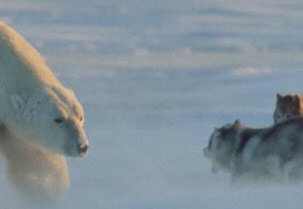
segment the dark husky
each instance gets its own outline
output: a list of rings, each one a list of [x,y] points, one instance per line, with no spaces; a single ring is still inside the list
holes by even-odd
[[[212,161],[212,168],[213,172],[217,172],[221,169],[232,173],[232,182],[242,182],[238,180],[264,181],[286,183],[303,181],[303,117],[295,117],[268,128],[256,129],[244,127],[238,119],[234,124],[228,124],[220,128],[216,128],[210,138],[208,146],[204,150],[204,155]]]

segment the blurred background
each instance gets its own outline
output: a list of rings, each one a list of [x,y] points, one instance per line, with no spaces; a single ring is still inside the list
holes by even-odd
[[[85,0],[0,0],[0,20],[15,28],[40,51],[54,72],[66,86],[73,88],[86,111],[86,122],[85,126],[91,145],[88,157],[84,159],[68,159],[72,185],[70,193],[62,202],[57,204],[56,208],[91,209],[101,208],[118,209],[212,209],[218,208],[235,209],[239,208],[254,209],[282,208],[302,209],[303,188],[295,187],[260,187],[237,189],[230,189],[229,174],[212,175],[209,161],[203,157],[202,148],[206,146],[214,127],[239,119],[248,126],[261,127],[273,124],[272,114],[274,109],[276,93],[302,93],[303,38],[303,5],[301,0],[210,0]],[[4,165],[0,168],[0,209],[18,208],[18,203],[6,182]]]

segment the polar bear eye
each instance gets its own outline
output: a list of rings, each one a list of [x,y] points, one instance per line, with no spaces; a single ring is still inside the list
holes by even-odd
[[[79,118],[80,122],[84,121],[83,120],[83,117],[82,116]]]
[[[63,119],[61,118],[55,118],[54,121],[59,124],[63,122]]]

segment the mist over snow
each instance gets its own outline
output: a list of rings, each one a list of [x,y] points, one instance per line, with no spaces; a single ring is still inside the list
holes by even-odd
[[[1,0],[0,5],[0,20],[6,22],[21,33],[38,48],[61,81],[75,91],[86,111],[85,128],[91,143],[87,159],[68,159],[72,185],[70,194],[53,208],[92,209],[98,208],[121,209],[218,209],[255,209],[302,209],[303,188],[299,186],[256,186],[236,189],[230,187],[230,175],[223,173],[212,175],[210,162],[203,155],[202,150],[207,144],[213,129],[238,118],[246,125],[256,127],[273,125],[273,111],[277,92],[284,94],[292,92],[302,93],[303,58],[303,3],[298,0],[255,1],[245,0],[228,1],[218,0],[207,1],[195,0],[186,1],[180,0],[134,0],[130,1],[116,0],[73,0],[56,1],[38,0]],[[0,171],[0,209],[21,208],[6,182],[3,161]]]

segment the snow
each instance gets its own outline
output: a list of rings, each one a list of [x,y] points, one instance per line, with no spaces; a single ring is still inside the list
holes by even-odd
[[[19,31],[38,48],[60,80],[76,92],[86,111],[86,131],[91,143],[88,157],[84,159],[69,158],[69,162],[72,187],[70,193],[56,208],[81,208],[92,209],[99,208],[122,209],[198,209],[202,208],[211,209],[221,208],[232,209],[302,208],[303,189],[298,186],[288,187],[270,186],[236,189],[230,187],[228,174],[212,175],[210,162],[203,155],[202,149],[206,146],[214,127],[221,126],[238,118],[246,125],[257,127],[267,126],[273,123],[272,115],[277,91],[282,94],[293,92],[302,93],[303,44],[302,40],[303,28],[302,2],[298,0],[255,1],[245,0],[228,1],[218,0],[207,1],[195,0],[184,1],[154,0],[111,1],[103,0],[72,1],[2,0],[0,4],[0,19],[9,24]],[[18,203],[5,180],[5,170],[0,169],[0,209],[19,208]]]

